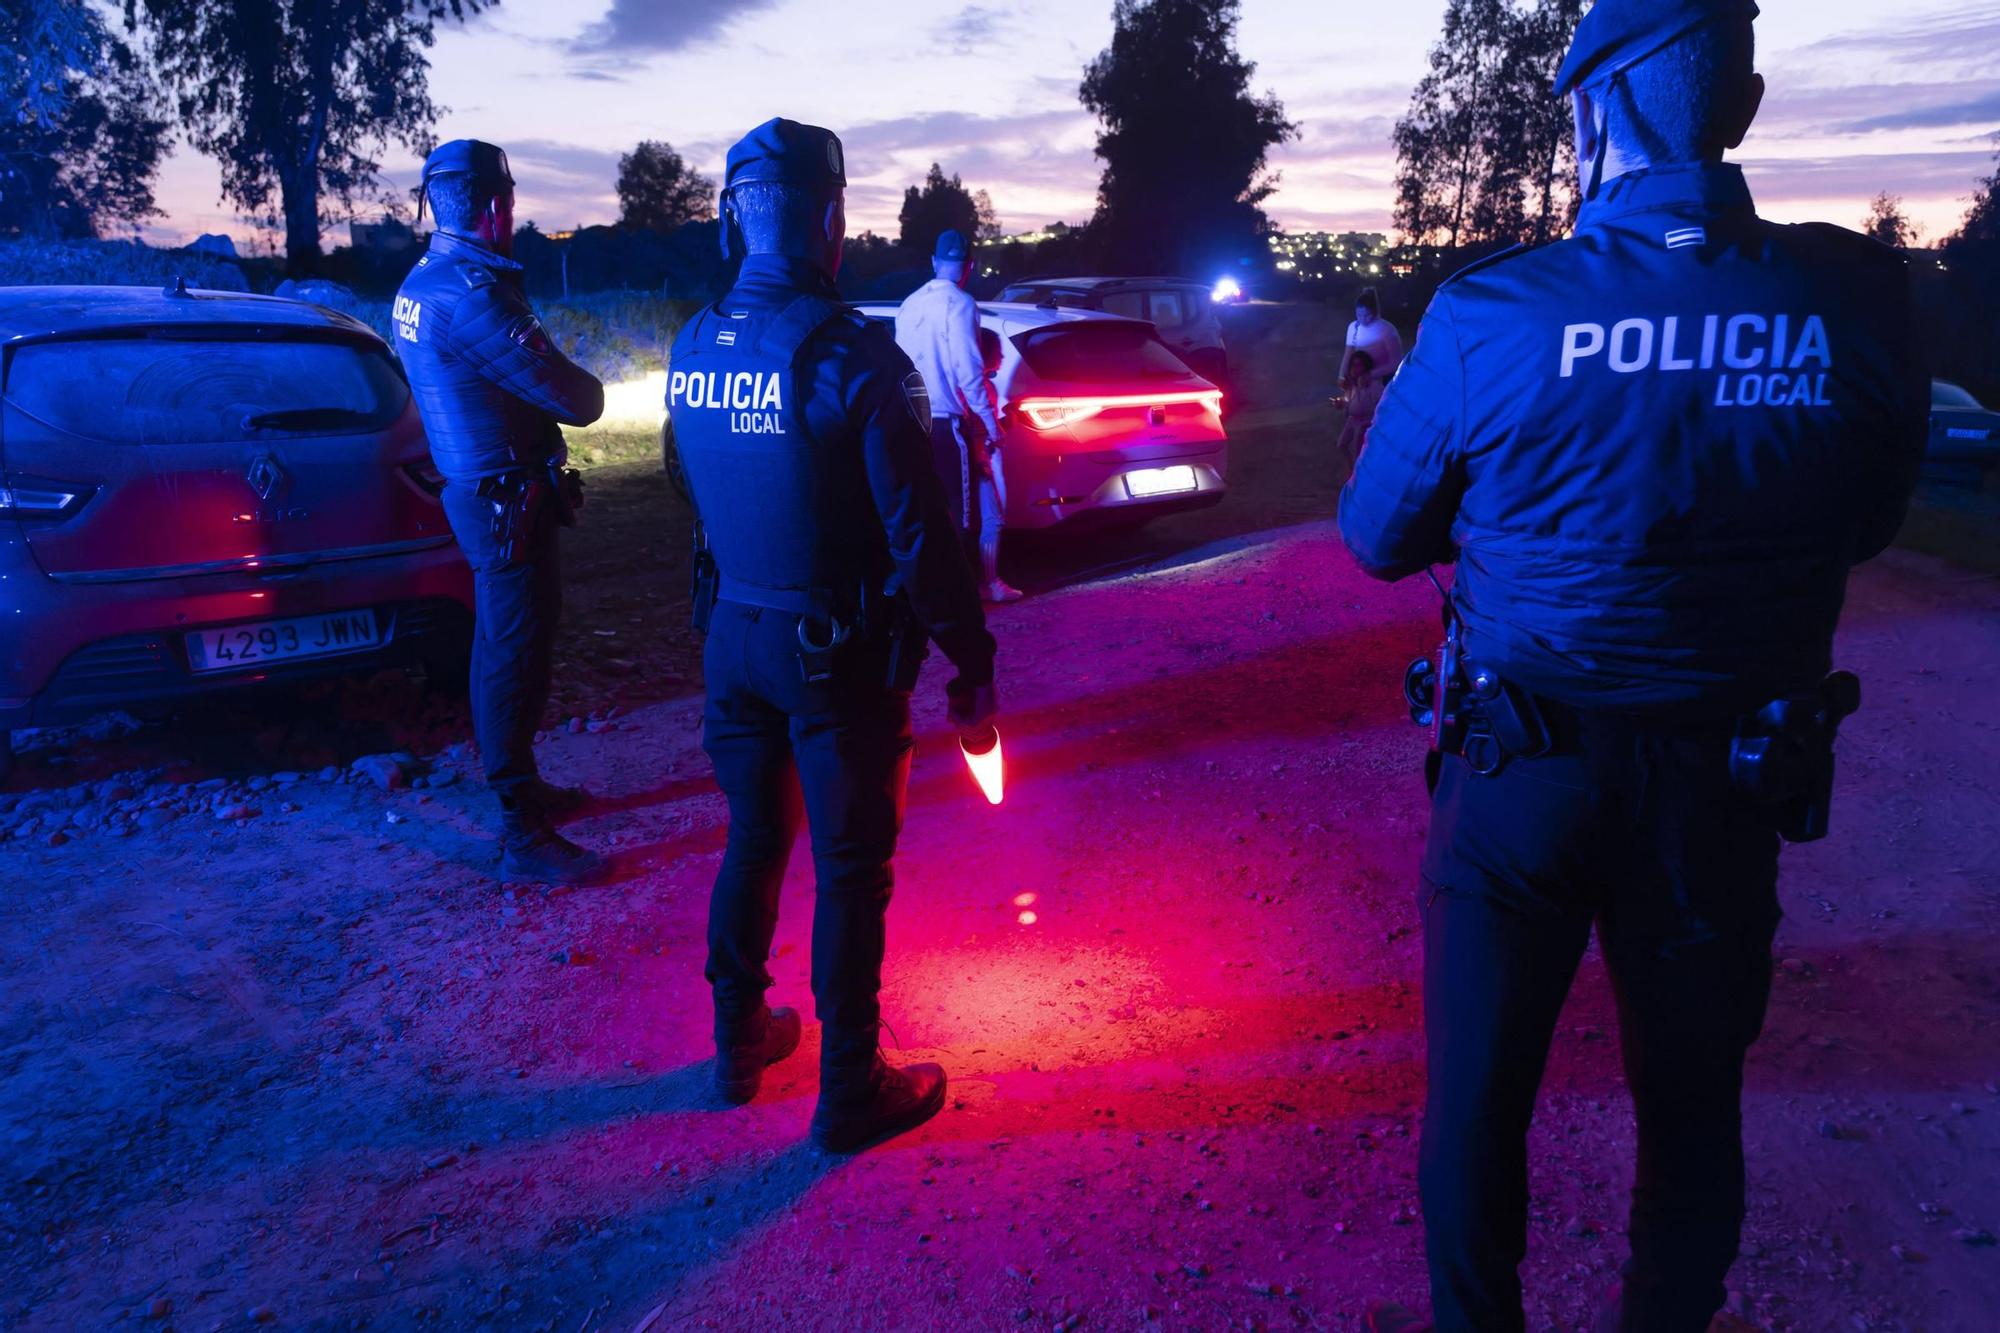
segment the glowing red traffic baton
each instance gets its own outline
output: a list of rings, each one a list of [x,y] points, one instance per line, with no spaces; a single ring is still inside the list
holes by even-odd
[[[1004,762],[1000,737],[996,727],[989,723],[981,728],[971,731],[960,731],[961,750],[970,773],[989,803],[996,806],[1002,803],[1004,792]]]

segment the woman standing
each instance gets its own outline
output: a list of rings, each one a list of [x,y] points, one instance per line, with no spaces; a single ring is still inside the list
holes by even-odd
[[[1372,362],[1372,375],[1377,384],[1384,385],[1392,378],[1404,355],[1402,340],[1395,326],[1381,316],[1379,298],[1376,289],[1366,288],[1357,297],[1354,320],[1349,326],[1340,363],[1343,381],[1356,351],[1365,351]]]

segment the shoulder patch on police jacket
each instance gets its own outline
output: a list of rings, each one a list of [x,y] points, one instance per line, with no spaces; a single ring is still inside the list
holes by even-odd
[[[474,290],[493,285],[497,282],[497,276],[489,269],[476,263],[463,263],[459,267],[468,288]]]
[[[527,350],[539,356],[548,356],[553,352],[553,346],[537,317],[531,314],[518,317],[507,329],[507,336]]]
[[[1454,273],[1440,284],[1440,289],[1513,258],[1532,252],[1536,247],[1524,244],[1517,244],[1472,262]]]

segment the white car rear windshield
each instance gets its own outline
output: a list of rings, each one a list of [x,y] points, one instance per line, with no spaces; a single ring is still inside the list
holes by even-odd
[[[1193,372],[1158,338],[1150,326],[1106,321],[1057,325],[1029,332],[1016,339],[1023,356],[1035,374],[1047,380],[1100,384],[1117,384],[1132,381],[1189,379]]]
[[[408,387],[385,352],[356,342],[294,339],[254,341],[208,336],[151,336],[33,343],[16,348],[7,371],[5,406],[65,435],[111,444],[163,445],[239,442],[290,436],[350,434],[380,430],[396,420],[409,400]]]
[[[1939,407],[1981,409],[1982,405],[1970,392],[1954,384],[1941,381],[1933,381],[1932,390],[1932,406]]]

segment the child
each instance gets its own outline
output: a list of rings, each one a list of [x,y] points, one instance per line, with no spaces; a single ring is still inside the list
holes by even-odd
[[[1023,595],[1000,577],[998,565],[999,550],[1006,503],[1005,481],[999,440],[988,441],[978,483],[981,518],[980,551],[983,574],[982,589],[987,602],[1002,603],[1019,600]],[[979,342],[983,358],[986,386],[997,417],[1000,407],[996,379],[1003,359],[1003,347],[998,333],[982,326],[979,331]]]
[[[1386,385],[1374,372],[1374,359],[1369,352],[1357,349],[1351,353],[1341,386],[1342,395],[1334,400],[1336,406],[1343,407],[1346,414],[1338,444],[1339,452],[1352,469],[1365,445],[1367,435]]]

